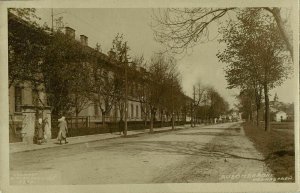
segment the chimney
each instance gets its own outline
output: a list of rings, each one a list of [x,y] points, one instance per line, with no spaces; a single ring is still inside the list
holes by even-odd
[[[80,41],[82,45],[87,46],[88,46],[88,37],[84,35],[80,35]]]
[[[71,39],[75,39],[75,30],[74,29],[69,27],[65,27],[65,33],[67,36],[73,38]]]

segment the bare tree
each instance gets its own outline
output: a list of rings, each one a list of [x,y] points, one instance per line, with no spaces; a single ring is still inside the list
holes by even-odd
[[[159,108],[162,108],[162,105],[164,101],[164,98],[168,93],[168,80],[169,65],[168,60],[162,53],[158,53],[160,54],[155,54],[151,59],[149,66],[147,80],[146,84],[145,97],[146,102],[148,105],[150,113],[150,132],[153,132],[153,124],[155,120],[156,114],[158,112]]]
[[[176,8],[160,9],[153,14],[153,18],[155,22],[152,26],[155,34],[155,39],[166,46],[174,52],[178,53],[182,53],[187,49],[192,47],[200,43],[208,41],[210,39],[209,32],[209,27],[217,24],[221,24],[220,18],[222,18],[230,13],[234,14],[237,11],[244,8],[229,7],[227,8]],[[286,20],[282,19],[281,12],[282,8],[276,7],[261,7],[260,9],[264,10],[272,15],[275,20],[281,35],[281,37],[284,41],[292,57],[293,57],[293,51],[292,40],[290,35],[286,24]]]
[[[196,124],[197,116],[196,112],[198,107],[201,105],[204,100],[204,96],[206,91],[207,91],[206,86],[203,85],[200,80],[194,85],[193,86],[193,102],[191,112],[191,125],[193,128]]]
[[[118,33],[115,37],[112,42],[112,47],[108,53],[111,62],[116,64],[114,79],[114,100],[115,106],[118,106],[118,108],[120,116],[120,123],[123,123],[123,117],[125,121],[124,132],[124,136],[128,135],[127,134],[127,130],[128,102],[128,72],[129,62],[128,60],[130,59],[127,53],[130,48],[127,44],[127,41],[124,40],[123,34]]]
[[[209,98],[210,104],[209,113],[209,117],[213,119],[214,118],[216,118],[222,115],[226,114],[229,109],[229,105],[227,101],[212,87],[209,87],[207,93]]]
[[[134,81],[135,81],[137,85],[136,90],[136,98],[140,103],[141,110],[142,116],[141,114],[143,121],[144,119],[144,126],[146,126],[149,115],[149,107],[147,101],[147,82],[149,79],[149,72],[147,72],[147,63],[144,58],[143,56],[137,56],[133,58],[132,63],[136,66],[136,70],[137,69],[133,75],[134,77]]]

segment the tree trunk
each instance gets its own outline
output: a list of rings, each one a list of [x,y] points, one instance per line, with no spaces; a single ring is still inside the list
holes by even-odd
[[[77,108],[76,110],[76,115],[74,116],[76,116],[75,120],[76,118],[75,123],[76,132],[78,135],[78,113],[79,115]]]
[[[193,106],[191,104],[191,122],[190,120],[191,124],[191,127],[193,127]]]
[[[174,112],[172,114],[172,130],[174,130],[175,125]]]
[[[78,131],[78,113],[79,115],[78,110],[78,98],[76,93],[75,98],[75,117],[76,115],[75,119],[76,117],[75,124],[76,131]]]
[[[102,112],[102,125],[105,126],[105,112]]]
[[[256,124],[258,128],[259,125],[259,108],[257,108],[256,111]]]
[[[255,95],[256,111],[256,124],[258,128],[259,126],[259,112],[261,107],[261,103],[262,89],[260,86],[259,88],[255,89]]]
[[[149,117],[149,111],[146,111],[145,118],[145,125],[147,128],[148,121],[149,119],[149,123],[150,125],[150,121],[151,117]]]
[[[163,127],[163,113],[164,112],[160,111],[160,119],[161,123],[160,127]]]
[[[252,102],[250,102],[250,120],[253,125],[253,115]]]
[[[268,87],[266,83],[264,85],[265,104],[265,131],[270,131],[270,121],[269,117],[270,119],[269,114],[269,100],[268,91]]]
[[[153,110],[151,110],[150,117],[150,133],[153,133],[153,126],[154,118],[154,114]]]
[[[144,112],[144,126],[146,129],[147,125],[147,117],[148,117],[146,112],[145,114]]]
[[[153,116],[151,112],[150,121],[150,133],[153,133]]]
[[[278,28],[284,41],[285,41],[287,48],[289,51],[291,55],[292,61],[293,59],[293,47],[292,43],[289,38],[289,36],[287,32],[281,17],[280,10],[281,9],[277,7],[271,8],[266,7],[268,8],[264,8],[273,14],[271,15],[275,16],[274,17]]]

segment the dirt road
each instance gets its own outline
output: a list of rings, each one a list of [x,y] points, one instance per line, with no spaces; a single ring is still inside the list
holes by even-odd
[[[28,152],[14,153],[10,155],[10,174],[11,184],[108,184],[128,183],[132,184],[143,183],[177,183],[196,182],[200,183],[213,182],[238,182],[269,181],[271,176],[269,171],[263,161],[263,157],[256,151],[252,144],[247,138],[239,123],[228,123],[208,126],[200,126],[193,128],[175,131],[153,134],[145,134],[132,137],[98,141],[89,143],[79,144]]]

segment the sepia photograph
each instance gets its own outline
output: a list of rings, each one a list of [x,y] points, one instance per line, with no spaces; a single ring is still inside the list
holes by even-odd
[[[39,7],[38,3],[10,6],[0,4],[5,16],[4,24],[6,35],[1,48],[6,47],[0,54],[5,56],[1,89],[5,96],[2,101],[6,118],[1,126],[5,140],[1,153],[6,152],[6,169],[1,168],[1,180],[6,172],[7,186],[20,187],[40,187],[46,188],[62,185],[93,185],[118,187],[124,185],[191,185],[200,183],[211,184],[251,184],[259,189],[260,184],[292,186],[283,190],[299,191],[299,158],[298,154],[299,136],[299,41],[299,10],[294,3],[265,6],[218,4],[203,5],[196,3],[192,6],[187,2],[180,5],[132,7],[128,6],[89,7],[68,5],[61,7],[51,5]],[[150,186],[141,192],[160,192]],[[184,191],[197,192],[206,190],[197,188]],[[172,188],[161,192],[182,192]],[[119,189],[118,192],[131,191]]]

